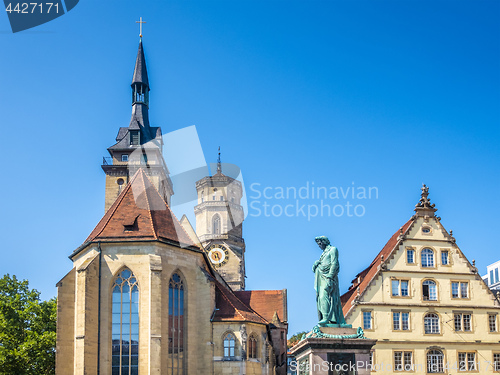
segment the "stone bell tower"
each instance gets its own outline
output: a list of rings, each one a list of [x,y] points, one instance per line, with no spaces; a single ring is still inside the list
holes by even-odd
[[[148,113],[149,105],[149,95],[150,89],[143,46],[141,37],[135,65],[131,87],[132,95],[132,116],[128,127],[120,127],[116,139],[116,143],[107,149],[111,157],[104,157],[102,167],[106,175],[105,204],[105,212],[109,209],[130,179],[140,167],[144,170],[168,205],[174,192],[168,169],[164,160],[162,152],[163,144],[161,128],[150,126]]]
[[[198,203],[195,207],[196,227],[196,233],[205,249],[212,264],[234,291],[240,291],[245,289],[245,244],[242,234],[242,226],[244,218],[244,213],[241,201],[243,192],[241,182],[223,174],[219,151],[216,175],[208,176],[196,182]]]

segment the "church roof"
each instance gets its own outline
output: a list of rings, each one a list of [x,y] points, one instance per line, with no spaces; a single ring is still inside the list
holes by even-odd
[[[245,291],[235,291],[234,294],[244,303],[249,306],[255,311],[257,312],[268,321],[271,322],[276,313],[281,322],[284,322],[288,320],[287,311],[287,292],[285,288],[284,290],[267,290]]]
[[[347,292],[341,296],[341,300],[345,317],[353,306],[352,303],[358,294],[362,295],[376,276],[380,270],[380,267],[383,262],[389,258],[396,249],[400,241],[400,236],[406,234],[414,220],[413,217],[405,223],[390,239],[367,268],[358,274],[352,282],[352,284]]]
[[[143,83],[149,86],[146,64],[143,47],[142,43],[142,39],[141,38],[139,45],[138,52],[135,65],[133,77],[132,84],[137,83]]]
[[[212,320],[217,321],[224,322],[228,321],[249,322],[264,324],[269,324],[269,321],[260,315],[249,306],[243,302],[237,297],[236,293],[227,288],[217,280],[214,280],[216,288],[216,310]]]
[[[102,242],[131,241],[157,240],[176,245],[200,250],[189,237],[167,204],[160,195],[141,167],[134,175],[119,196],[94,229],[81,247],[74,252],[71,257],[75,255],[85,246],[89,243],[98,241]]]

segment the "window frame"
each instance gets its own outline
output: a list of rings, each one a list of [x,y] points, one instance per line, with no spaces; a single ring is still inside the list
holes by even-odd
[[[363,330],[366,331],[373,331],[374,329],[374,321],[373,310],[362,310],[362,314],[361,314]],[[365,313],[369,313],[370,315],[370,328],[366,328],[365,323]]]
[[[221,216],[217,213],[215,213],[212,217],[212,229],[213,235],[221,235],[222,233],[222,220]],[[216,225],[217,223],[217,227]]]
[[[477,351],[461,351],[457,350],[457,372],[459,373],[463,373],[472,372],[477,373],[478,371],[478,364],[477,357],[478,359]],[[470,364],[469,355],[474,355],[474,368],[472,369],[468,368]],[[461,361],[461,354],[465,355],[465,363],[466,369],[461,369],[461,365],[463,361]]]
[[[469,311],[453,311],[453,319],[454,325],[453,323],[454,332],[469,333],[473,333],[474,331],[474,327],[473,312]],[[468,324],[469,324],[470,329],[469,330],[465,330],[465,316],[466,316],[468,315],[470,319]],[[457,328],[457,316],[459,316],[460,328],[459,330],[455,329]]]
[[[451,280],[450,285],[450,296],[452,300],[470,300],[470,285],[469,281],[459,280]],[[464,298],[462,293],[463,289],[462,284],[467,284],[467,296]],[[454,286],[453,284],[458,284],[458,297],[455,297],[453,292]]]
[[[450,249],[441,249],[440,252],[440,260],[441,266],[447,267],[451,267]],[[445,252],[447,254],[446,256],[447,264],[443,263],[443,256]]]
[[[256,336],[252,334],[251,334],[248,339],[248,344],[247,359],[252,359],[256,360],[259,358],[258,355],[258,340]]]
[[[404,279],[392,278],[390,279],[391,283],[391,297],[394,298],[410,298],[412,297],[410,291],[411,290],[410,285],[410,279]],[[403,287],[402,289],[403,282],[407,282],[407,295],[402,295]],[[398,294],[394,294],[394,282],[398,282],[398,291],[397,289]]]
[[[393,368],[395,372],[414,372],[415,368],[414,363],[414,350],[401,350],[397,349],[399,350],[393,350],[393,356],[392,354],[393,362]],[[396,353],[401,353],[401,363],[403,367],[402,369],[398,369],[397,367],[396,360]],[[412,368],[409,370],[404,369],[406,368],[405,354],[411,354],[410,368]]]
[[[434,348],[432,348],[426,351],[426,363],[425,361],[426,367],[426,373],[431,374],[431,373],[446,374],[445,370],[446,356],[444,351],[440,349]],[[429,356],[431,352],[440,352],[441,362],[440,366],[441,364],[442,371],[438,371],[434,372],[435,371],[429,371]],[[438,354],[434,354],[432,355],[436,355]]]
[[[188,353],[187,346],[187,331],[188,327],[187,322],[187,282],[182,272],[177,268],[170,276],[168,280],[168,296],[167,300],[168,306],[168,321],[169,319],[167,336],[168,342],[166,350],[167,358],[167,373],[175,375],[182,374],[182,375],[187,374],[187,365],[188,361],[187,357]],[[175,318],[175,313],[173,310],[174,306],[171,305],[171,292],[170,292],[172,283],[179,285],[178,291],[182,290],[182,338],[179,336],[179,343],[178,349],[182,347],[182,361],[178,361],[183,367],[175,369],[169,366],[170,355],[171,356],[172,364],[175,359],[175,353],[169,351],[171,339],[170,325],[170,319],[171,315]],[[175,288],[172,288],[172,298],[175,298]],[[179,281],[174,280],[175,275],[179,277]],[[179,297],[179,305],[181,302],[180,295]],[[180,344],[181,338],[182,340],[182,346]],[[178,322],[181,320],[178,317]],[[171,307],[172,307],[172,315],[171,313]]]
[[[136,324],[138,329],[137,336],[137,360],[139,356],[141,337],[140,330],[141,300],[142,296],[139,280],[131,268],[127,266],[123,266],[115,273],[111,280],[110,287],[110,293],[109,300],[111,308],[109,314],[109,336],[112,340],[109,340],[111,359],[109,366],[110,370],[110,374],[113,373],[113,315],[115,315],[113,296],[115,287],[124,285],[130,279],[135,278],[135,281],[130,289],[130,313],[125,315],[132,316],[132,311],[133,297],[132,293],[134,288],[137,287],[137,323],[133,323],[129,317],[129,336],[132,342],[133,329],[132,331],[132,324]],[[123,288],[120,294],[120,335],[119,343],[120,347],[119,353],[120,360],[118,368],[118,374],[128,375],[132,365],[132,357],[133,345],[129,344],[128,369],[125,373],[123,372],[122,357],[122,349],[123,321],[122,323],[123,315],[122,305],[124,304],[123,298]],[[130,275],[125,280],[122,276],[123,271],[129,271]],[[120,276],[123,281],[118,284],[115,283]],[[138,365],[137,367],[137,372],[133,372],[133,374],[138,374]]]
[[[431,269],[435,269],[436,267],[436,251],[433,249],[429,247],[424,247],[426,248],[422,248],[420,252],[420,264],[421,268]],[[432,265],[424,265],[424,259],[423,257],[424,253],[427,249],[428,250],[431,252],[432,258]],[[428,258],[425,263],[426,264],[428,264]],[[428,254],[427,251],[426,254]]]
[[[421,296],[421,300],[424,302],[428,302],[432,303],[435,302],[439,302],[439,285],[436,280],[427,278],[422,280],[421,287],[422,292]],[[424,284],[428,282],[432,282],[434,284],[435,290],[435,299],[431,299],[430,285],[426,285]],[[424,290],[424,285],[428,287],[428,299],[425,299]]]
[[[141,134],[140,130],[130,130],[130,145],[133,146],[137,146],[141,145]],[[135,142],[134,141],[134,136],[137,136],[137,143]]]
[[[411,332],[411,311],[409,310],[393,310],[391,311],[392,325],[392,331],[395,332]],[[403,329],[403,314],[408,314],[407,326],[407,330]],[[394,324],[396,320],[395,319],[395,314],[399,314],[398,323],[400,328],[396,329]]]
[[[237,355],[236,347],[237,349],[237,340],[236,336],[233,331],[228,331],[223,334],[222,339],[222,357],[226,360],[236,360]],[[228,350],[228,354],[230,354],[226,356],[226,347]],[[230,345],[226,346],[226,345],[226,341],[228,341]],[[231,345],[231,340],[233,343],[232,347]],[[231,349],[233,354],[231,356]]]
[[[492,360],[493,372],[500,372],[500,351],[493,351],[492,356]],[[497,356],[498,360],[499,361],[495,361],[495,356]]]
[[[416,259],[416,249],[411,247],[407,247],[406,250],[406,256],[405,260],[407,265],[415,265],[417,264]],[[409,262],[409,255],[410,251],[412,254],[412,262]]]
[[[438,313],[434,312],[426,312],[423,317],[423,321],[424,335],[429,335],[433,336],[438,335],[442,335],[441,325],[440,316]],[[426,318],[430,315],[435,315],[437,320],[437,332],[432,332],[432,330],[431,328],[431,332],[426,332]],[[432,328],[434,325],[433,326],[432,321],[430,327]]]
[[[498,318],[499,314],[495,312],[493,313],[488,313],[488,332],[491,333],[499,333],[499,323]],[[491,318],[493,317],[495,328],[496,329],[492,331],[491,328]]]

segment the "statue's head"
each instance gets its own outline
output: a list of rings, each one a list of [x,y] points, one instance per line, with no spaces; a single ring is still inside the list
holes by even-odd
[[[325,236],[319,236],[315,238],[315,240],[319,247],[324,250],[330,243],[329,239]]]

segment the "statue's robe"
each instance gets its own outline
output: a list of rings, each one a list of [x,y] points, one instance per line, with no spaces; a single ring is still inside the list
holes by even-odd
[[[315,282],[314,286],[316,291],[316,295],[318,314],[319,320],[331,324],[345,324],[340,297],[338,277],[339,270],[338,251],[336,247],[328,245],[319,259],[319,263],[315,270]]]

